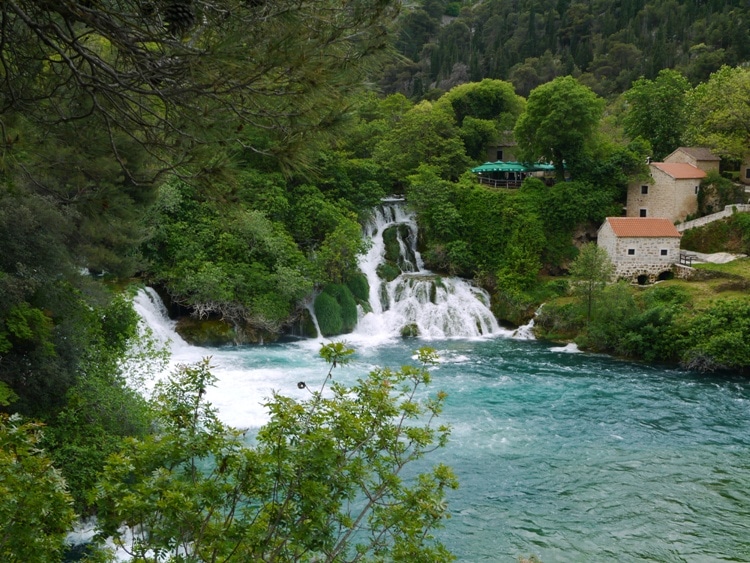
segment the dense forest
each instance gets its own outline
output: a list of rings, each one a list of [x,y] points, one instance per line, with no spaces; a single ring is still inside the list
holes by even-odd
[[[428,1],[409,7],[395,1],[100,0],[8,0],[0,6],[0,552],[7,561],[56,561],[74,515],[97,515],[109,535],[125,520],[155,532],[133,548],[138,554],[194,548],[196,559],[336,560],[353,550],[399,561],[450,560],[445,547],[424,538],[445,517],[443,490],[456,485],[449,470],[440,466],[408,487],[391,476],[444,441],[447,430],[429,424],[406,432],[403,421],[440,413],[441,396],[424,406],[387,390],[426,384],[434,357],[424,350],[420,368],[376,371],[352,391],[333,386],[334,399],[323,402],[320,393],[302,405],[277,396],[268,405],[275,418],[252,450],[202,400],[211,377],[208,365],[186,367],[147,401],[133,383],[162,370],[165,357],[139,329],[131,298],[139,284],[157,287],[194,341],[246,343],[271,340],[307,324],[307,304],[312,300],[324,336],[350,332],[370,290],[356,262],[367,246],[360,229],[372,207],[388,194],[401,194],[418,216],[422,257],[434,271],[469,278],[491,292],[495,316],[511,325],[526,322],[540,303],[556,297],[574,300],[548,309],[539,324],[550,334],[583,334],[587,347],[651,361],[658,358],[704,369],[750,366],[747,301],[692,311],[689,297],[676,291],[630,297],[618,284],[607,290],[619,306],[586,317],[568,281],[589,275],[575,262],[605,216],[620,213],[629,181],[643,176],[648,158],[661,158],[682,144],[708,146],[723,158],[724,172],[707,178],[704,189],[717,195],[701,209],[737,198],[731,179],[750,144],[750,43],[744,2],[488,1],[479,3]],[[554,163],[559,181],[554,187],[530,178],[518,190],[492,190],[479,185],[469,168],[486,160],[487,147],[513,137],[520,159]],[[353,515],[342,510],[346,498],[372,493],[372,512]],[[738,251],[750,250],[750,224],[734,219]],[[344,364],[351,351],[332,345],[323,354],[331,366]],[[361,525],[378,540],[354,546],[349,530]],[[236,520],[219,518],[249,504],[257,511]],[[154,518],[142,520],[156,498],[161,505]],[[217,466],[209,475],[196,469],[208,459]]]
[[[396,45],[404,58],[389,67],[381,82],[384,92],[400,92],[411,98],[436,97],[459,83],[494,78],[510,81],[520,95],[526,96],[534,88],[559,76],[572,75],[600,95],[608,98],[624,91],[639,77],[654,79],[663,68],[677,68],[694,86],[724,65],[735,66],[746,62],[750,56],[750,37],[747,32],[750,9],[742,0],[690,1],[661,0],[624,2],[620,0],[492,0],[480,2],[466,1],[429,0],[409,11],[401,18]]]

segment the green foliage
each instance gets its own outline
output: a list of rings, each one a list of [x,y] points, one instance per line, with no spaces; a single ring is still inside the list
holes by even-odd
[[[329,284],[324,287],[323,292],[335,298],[339,306],[341,321],[341,328],[339,333],[347,333],[352,331],[356,325],[358,316],[357,309],[357,303],[353,295],[348,286],[340,284]],[[326,336],[332,334],[323,331]]]
[[[365,303],[369,301],[369,296],[370,290],[369,283],[366,276],[360,273],[352,276],[347,280],[346,284],[352,294],[358,302]]]
[[[585,319],[576,303],[569,302],[559,303],[554,302],[552,303],[546,303],[542,309],[535,317],[535,331],[539,337],[554,340],[571,340],[579,334],[585,325]]]
[[[373,159],[386,169],[394,185],[403,185],[409,175],[414,174],[421,165],[432,166],[442,179],[456,179],[468,169],[470,161],[466,155],[456,122],[451,111],[441,106],[434,105],[425,101],[412,108],[380,138],[373,152]]]
[[[660,71],[657,77],[653,80],[642,78],[634,82],[624,96],[629,105],[624,121],[625,131],[633,139],[640,137],[648,141],[653,149],[653,160],[660,161],[681,145],[682,138],[687,125],[686,106],[685,99],[691,88],[689,82],[678,70],[665,69]]]
[[[269,220],[263,213],[240,206],[228,208],[218,203],[207,201],[185,182],[174,182],[163,190],[159,205],[151,219],[153,234],[144,251],[151,261],[151,270],[154,280],[164,284],[175,301],[192,308],[198,316],[219,315],[231,322],[247,323],[256,328],[277,332],[300,301],[312,289],[311,266],[282,223]],[[335,229],[335,219],[331,228]]]
[[[60,559],[63,551],[65,537],[72,527],[75,515],[73,511],[71,498],[66,489],[65,483],[47,455],[39,447],[41,436],[41,425],[37,423],[24,423],[19,416],[0,415],[0,558],[10,563],[46,563]]]
[[[718,369],[746,369],[750,362],[750,302],[745,299],[722,299],[695,315],[686,326],[680,342],[682,364],[689,369],[697,369],[703,371],[712,371]]]
[[[588,88],[571,76],[558,78],[533,90],[529,96],[527,106],[515,125],[514,134],[523,158],[529,161],[545,160],[554,163],[558,179],[563,180],[565,162],[572,166],[581,156],[587,143],[598,124],[604,108],[604,101]]]
[[[341,334],[344,326],[341,308],[335,296],[325,292],[321,292],[315,299],[314,304],[314,310],[321,332],[323,336],[329,336]]]
[[[736,184],[730,180],[723,177],[716,171],[711,171],[701,183],[698,193],[698,211],[701,216],[724,210],[727,205],[741,203],[745,203],[747,199],[743,186]]]
[[[614,265],[605,250],[594,243],[587,243],[581,247],[579,254],[570,266],[570,274],[574,281],[573,291],[580,296],[585,304],[587,322],[591,321],[594,302],[598,300],[602,290],[611,279],[615,270]]]
[[[498,135],[495,123],[489,120],[483,120],[468,116],[464,120],[460,130],[460,135],[464,145],[467,156],[475,161],[482,162],[486,159],[487,147],[495,141]]]
[[[728,66],[724,66],[711,75],[707,82],[697,85],[688,97],[689,124],[686,133],[687,141],[696,146],[707,146],[720,156],[741,160],[747,156],[750,139],[750,108],[746,102],[750,97],[750,69],[743,67],[732,68]]]
[[[323,241],[317,253],[316,260],[320,272],[319,278],[323,280],[341,283],[358,272],[358,260],[361,255],[367,253],[369,242],[362,237],[361,226],[351,217],[347,219],[342,219],[333,231]]]
[[[681,240],[681,245],[683,249],[706,253],[727,252],[748,253],[750,249],[750,215],[743,213],[735,213],[726,219],[713,222],[703,226],[685,231]]]
[[[270,155],[290,166],[309,164],[307,149],[328,132],[337,128],[347,110],[346,96],[361,89],[365,78],[384,57],[388,34],[385,30],[399,12],[396,2],[359,3],[354,10],[334,2],[307,1],[267,7],[260,18],[257,5],[231,0],[218,0],[206,6],[183,2],[158,2],[145,8],[140,0],[122,0],[116,7],[76,0],[65,6],[20,0],[7,15],[6,37],[13,47],[0,50],[6,80],[0,94],[7,102],[5,115],[14,111],[48,130],[98,127],[105,141],[91,147],[113,156],[128,174],[141,170],[140,162],[129,161],[126,144],[136,142],[158,158],[159,166],[168,169],[191,160],[205,164],[230,147],[244,156]],[[77,166],[66,167],[66,173],[76,174]]]
[[[417,100],[424,96],[428,85],[434,83],[445,90],[468,80],[479,81],[486,77],[510,80],[519,94],[527,96],[532,89],[557,77],[572,73],[603,97],[611,98],[625,90],[640,77],[654,79],[663,68],[678,68],[694,84],[705,79],[723,64],[738,65],[750,58],[750,43],[744,23],[749,15],[748,5],[738,0],[719,2],[671,2],[667,0],[621,4],[612,0],[603,0],[593,9],[583,2],[510,2],[494,1],[463,3],[456,19],[447,24],[441,20],[446,2],[428,2],[423,9],[409,9],[403,14],[397,48],[404,57],[396,61],[380,81],[385,92],[401,92]]]
[[[463,126],[467,117],[485,121],[492,121],[496,123],[498,133],[511,128],[524,108],[525,102],[514,90],[512,84],[499,80],[485,79],[480,82],[473,82],[459,85],[453,88],[440,98],[439,104],[450,104],[459,126]]]
[[[586,333],[576,341],[581,347],[589,350],[601,352],[617,350],[623,327],[637,311],[636,305],[629,287],[625,282],[620,282],[598,290],[597,300],[607,304],[596,308],[590,313],[586,312],[583,314],[589,318]],[[580,260],[587,260],[586,250],[581,251]],[[587,311],[588,301],[585,300],[583,310]],[[573,263],[578,267],[583,265],[577,261]],[[590,298],[587,293],[584,298]]]
[[[323,347],[320,354],[332,365],[320,388],[302,402],[275,394],[266,404],[272,418],[258,433],[253,446],[246,445],[241,432],[222,424],[204,395],[214,381],[208,361],[184,367],[157,388],[155,406],[158,417],[158,433],[140,440],[131,440],[121,452],[111,457],[95,493],[102,537],[112,535],[116,544],[123,545],[136,559],[144,561],[178,557],[195,561],[304,560],[344,560],[352,557],[396,561],[451,561],[452,555],[428,534],[448,516],[444,500],[445,490],[458,486],[450,469],[438,464],[429,472],[407,478],[405,468],[446,442],[449,430],[433,421],[440,414],[445,395],[417,401],[414,394],[431,380],[427,369],[437,358],[429,348],[418,351],[419,366],[403,366],[400,370],[376,369],[350,388],[332,381],[332,369],[349,361],[352,351],[338,342]],[[123,522],[129,525],[134,535],[131,541],[122,531]],[[304,381],[299,388],[310,388]]]

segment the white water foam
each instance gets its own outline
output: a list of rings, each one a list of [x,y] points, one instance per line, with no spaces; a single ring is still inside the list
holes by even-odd
[[[357,326],[351,336],[358,344],[378,345],[400,337],[404,327],[415,327],[420,339],[477,338],[502,335],[509,336],[513,333],[501,328],[489,308],[489,296],[485,291],[459,278],[439,276],[425,269],[421,256],[417,249],[417,225],[413,214],[407,211],[403,202],[389,200],[376,208],[370,220],[365,226],[364,233],[372,242],[370,250],[360,261],[359,265],[369,282],[371,312],[361,314]],[[399,266],[403,273],[389,283],[381,280],[377,272],[378,266],[385,262],[386,248],[383,236],[388,227],[397,227],[396,237],[400,250]]]
[[[300,353],[290,360],[290,352],[271,347],[255,346],[251,355],[242,347],[205,348],[188,344],[175,330],[175,322],[169,319],[166,309],[157,293],[151,287],[140,290],[133,301],[134,307],[141,318],[143,327],[148,327],[159,344],[169,347],[171,356],[168,366],[158,377],[145,385],[144,393],[149,394],[158,380],[166,377],[181,365],[192,364],[210,357],[211,372],[218,378],[216,385],[207,392],[207,398],[219,411],[221,420],[232,426],[240,428],[258,428],[269,420],[268,412],[263,404],[276,391],[293,398],[304,398],[310,395],[307,389],[299,390],[296,384],[307,376],[311,382],[323,380],[328,366],[315,353],[320,346],[320,341],[300,341]]]

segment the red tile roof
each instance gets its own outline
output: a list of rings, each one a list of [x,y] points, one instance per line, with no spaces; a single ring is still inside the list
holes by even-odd
[[[700,179],[706,177],[706,172],[688,163],[677,163],[655,162],[650,163],[675,179]]]
[[[682,237],[670,220],[665,218],[618,217],[608,217],[606,220],[610,225],[616,236],[621,237]]]

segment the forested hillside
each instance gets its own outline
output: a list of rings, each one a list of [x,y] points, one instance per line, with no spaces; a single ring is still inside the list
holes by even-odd
[[[434,97],[460,83],[488,78],[510,80],[520,95],[526,96],[533,88],[558,76],[573,75],[600,95],[607,97],[628,89],[632,81],[640,77],[654,78],[662,68],[677,68],[695,85],[724,64],[732,66],[747,61],[750,56],[750,7],[744,0],[632,0],[497,0],[473,1],[423,0],[406,9],[400,20],[397,45],[404,58],[390,67],[381,84],[386,92],[400,92],[412,98]]]

